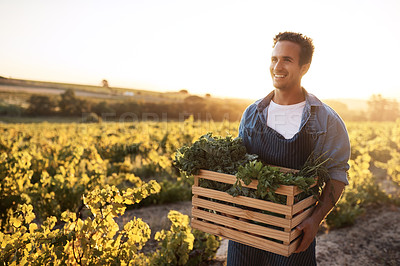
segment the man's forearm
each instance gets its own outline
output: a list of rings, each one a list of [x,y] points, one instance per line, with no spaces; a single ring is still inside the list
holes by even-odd
[[[323,220],[329,213],[333,208],[339,199],[344,189],[345,185],[344,183],[336,180],[329,180],[326,184],[322,192],[321,198],[316,207],[311,217],[320,223],[323,221]]]

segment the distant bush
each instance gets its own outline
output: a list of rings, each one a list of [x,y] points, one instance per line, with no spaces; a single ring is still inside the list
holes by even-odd
[[[23,107],[16,105],[12,104],[0,103],[0,115],[9,116],[20,116],[24,113],[25,109]]]
[[[47,97],[49,96],[36,95],[32,95],[29,99],[29,106],[27,110],[27,113],[31,115],[51,115],[55,114],[55,112],[57,105],[57,101],[53,98]]]
[[[85,123],[98,123],[102,122],[102,118],[100,117],[95,113],[91,112],[92,113],[85,114],[82,118],[82,122]]]
[[[92,105],[91,112],[93,112],[100,116],[101,118],[102,114],[116,113],[115,112],[115,110],[109,106],[109,103],[105,101],[102,101],[96,104]]]
[[[210,93],[204,97],[189,95],[183,99],[182,98],[172,100],[165,97],[160,101],[155,102],[140,100],[138,98],[132,97],[122,100],[108,99],[96,100],[85,98],[77,97],[73,89],[68,89],[59,96],[35,95],[31,95],[27,102],[29,106],[26,110],[15,105],[3,104],[0,101],[0,115],[15,116],[25,115],[34,116],[58,116],[81,117],[85,114],[94,113],[99,118],[104,121],[118,121],[123,122],[149,120],[157,121],[174,120],[178,120],[182,121],[192,115],[195,120],[210,121],[238,121],[246,107],[251,103],[249,102],[225,99],[211,98]],[[99,122],[95,115],[83,119],[94,119],[90,121],[86,120],[81,122]],[[185,89],[181,93],[186,94]]]
[[[75,94],[74,90],[70,89],[68,89],[62,94],[61,95],[61,99],[58,104],[60,109],[61,114],[67,116],[79,116],[83,114],[83,113],[90,112],[90,102],[87,101],[76,97]]]
[[[385,98],[380,94],[376,95],[372,95],[369,100],[368,103],[369,119],[372,121],[396,121],[396,120],[400,115],[400,106],[398,102],[394,99]]]

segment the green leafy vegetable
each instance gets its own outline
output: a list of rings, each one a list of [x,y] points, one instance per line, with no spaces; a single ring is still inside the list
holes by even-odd
[[[324,165],[329,159],[324,160],[322,155],[317,157],[313,154],[311,154],[300,171],[296,173],[292,172],[284,173],[280,171],[279,167],[275,167],[265,164],[257,159],[258,155],[251,155],[246,153],[246,149],[242,144],[242,140],[239,138],[234,139],[230,136],[224,138],[220,137],[213,137],[211,133],[201,136],[191,147],[185,146],[177,150],[174,162],[175,166],[183,173],[188,176],[195,174],[201,169],[236,175],[237,181],[232,185],[204,179],[200,179],[200,186],[227,192],[233,196],[245,196],[253,198],[268,200],[273,202],[282,203],[286,203],[286,197],[275,193],[276,189],[283,185],[291,185],[299,187],[304,193],[299,194],[295,199],[298,201],[310,195],[318,196],[321,189],[329,177],[328,171]],[[242,186],[242,181],[245,185],[249,185],[253,180],[257,180],[258,184],[257,189],[250,189]],[[316,177],[318,177],[317,186],[310,188],[316,181]]]
[[[246,149],[242,144],[242,140],[239,138],[233,139],[230,135],[224,138],[220,137],[213,137],[211,132],[201,136],[201,137],[189,147],[185,146],[177,150],[175,157],[174,164],[177,168],[188,176],[195,174],[197,174],[200,169],[205,169],[217,172],[231,174],[236,174],[238,166],[242,165],[257,158],[257,155],[251,155],[246,153]]]

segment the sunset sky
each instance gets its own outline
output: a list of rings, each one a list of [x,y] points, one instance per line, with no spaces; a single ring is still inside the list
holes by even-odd
[[[316,49],[310,70],[303,79],[304,88],[322,98],[368,98],[373,94],[381,94],[385,97],[395,97],[400,99],[400,0],[374,0],[304,1],[290,0],[286,1],[182,0],[66,1],[50,0],[0,0],[0,76],[24,79],[99,85],[102,79],[107,79],[110,86],[165,91],[174,91],[185,89],[192,93],[202,95],[206,93],[216,96],[258,99],[273,89],[269,72],[269,66],[273,36],[279,32],[287,30],[301,32],[313,38]]]

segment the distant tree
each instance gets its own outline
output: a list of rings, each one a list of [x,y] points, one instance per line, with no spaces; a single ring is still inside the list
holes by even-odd
[[[184,99],[184,103],[187,105],[199,105],[204,104],[205,101],[204,98],[200,97],[201,96],[191,95],[193,96],[189,96]]]
[[[142,104],[136,101],[118,101],[111,104],[110,103],[110,108],[112,109],[117,117],[134,115],[132,116],[140,116],[142,111],[143,111],[143,107]]]
[[[29,99],[28,104],[29,102],[29,106],[27,110],[27,113],[31,115],[53,115],[57,106],[57,102],[54,99],[47,96],[36,95],[32,95]]]
[[[369,100],[368,103],[368,111],[370,118],[370,120],[375,121],[395,121],[399,116],[400,115],[399,104],[396,100],[394,100],[383,98],[381,94],[376,94],[378,95],[372,95]]]
[[[179,91],[179,93],[186,94],[188,94],[188,90],[184,89],[183,89]]]
[[[337,100],[324,100],[323,102],[332,108],[338,113],[343,120],[348,121],[366,121],[370,118],[366,115],[366,111],[362,108],[356,109],[349,109],[348,104],[345,103]]]
[[[190,113],[194,115],[198,118],[197,115],[201,115],[205,116],[207,111],[205,107],[206,107],[206,102],[204,98],[198,96],[192,95],[193,96],[189,96],[184,99],[184,111]]]
[[[211,98],[211,94],[210,93],[206,93],[208,94],[205,94],[206,99],[207,98]]]
[[[21,116],[26,110],[22,107],[18,105],[4,103],[0,101],[0,115],[9,116]]]
[[[349,111],[348,105],[344,103],[339,101],[333,100],[325,100],[324,103],[325,103],[335,110],[336,112],[340,113],[344,113]]]
[[[107,80],[105,79],[103,79],[102,82],[102,87],[107,88],[109,88],[109,84]]]
[[[95,113],[100,116],[103,114],[115,113],[115,110],[109,106],[109,105],[106,101],[102,101],[92,106],[91,111]]]
[[[59,102],[59,106],[61,114],[66,115],[76,115],[78,112],[79,107],[77,105],[77,97],[76,99],[74,90],[70,89],[68,89],[62,94],[61,95],[61,99]]]
[[[78,116],[90,111],[90,105],[88,101],[83,100],[76,97],[75,94],[74,90],[70,89],[68,89],[62,94],[61,95],[61,100],[59,101],[59,105],[60,111],[62,115],[71,116]]]
[[[349,117],[351,114],[347,105],[347,104],[344,103],[336,100],[324,100],[324,104],[325,103],[332,108],[345,120],[349,120]]]

